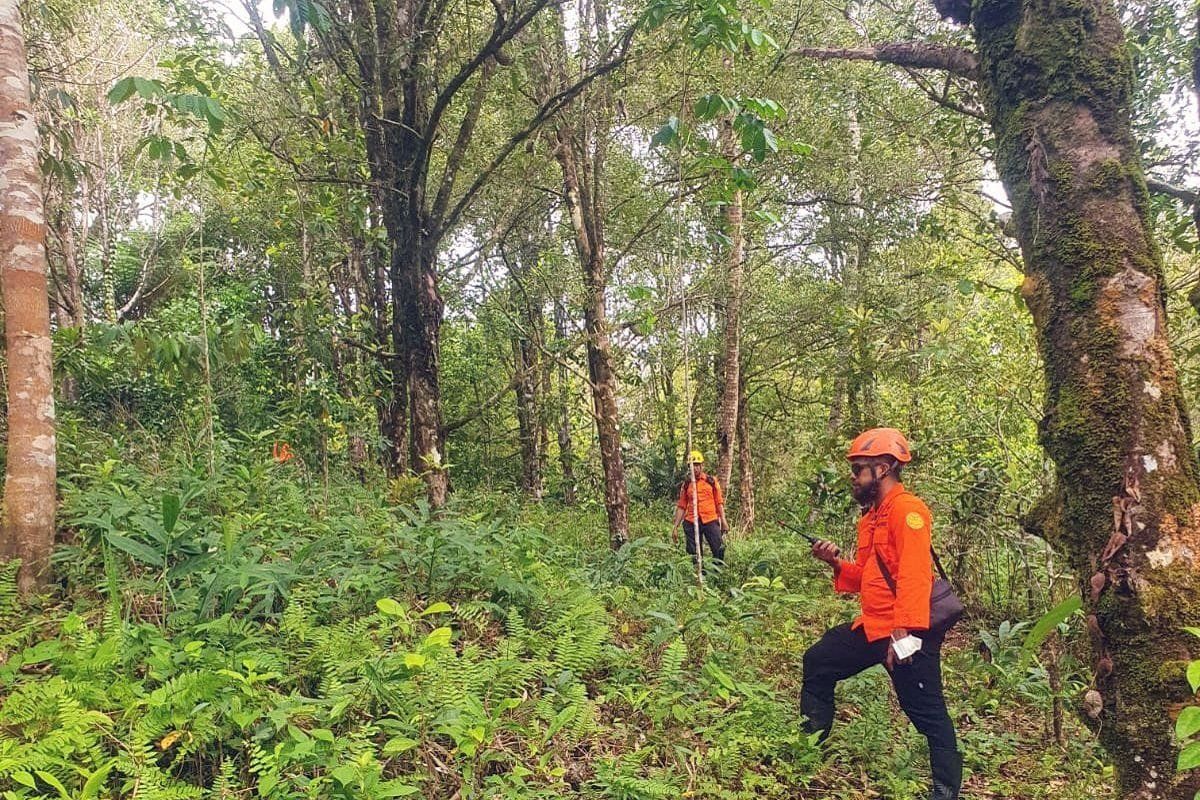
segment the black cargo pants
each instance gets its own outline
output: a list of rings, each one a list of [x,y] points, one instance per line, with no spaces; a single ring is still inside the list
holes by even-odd
[[[962,755],[958,752],[955,731],[947,710],[943,690],[940,660],[942,636],[916,632],[922,640],[922,649],[906,664],[896,664],[890,674],[900,705],[917,730],[928,739],[934,785],[943,784],[947,794],[934,796],[956,797],[961,776]],[[829,629],[804,655],[801,710],[807,719],[805,727],[809,733],[820,732],[822,741],[828,735],[834,720],[835,685],[839,681],[848,678],[885,661],[890,638],[868,642],[862,628],[852,629],[850,623]]]
[[[725,551],[719,520],[714,520],[709,522],[702,522],[700,526],[701,548],[706,540],[712,556],[715,560],[723,562]],[[685,520],[683,526],[685,537],[686,552],[694,557],[696,553],[696,535],[694,523]]]

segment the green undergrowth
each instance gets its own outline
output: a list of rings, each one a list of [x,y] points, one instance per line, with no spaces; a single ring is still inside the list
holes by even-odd
[[[115,459],[73,467],[62,483],[64,540],[55,557],[60,582],[31,611],[17,608],[10,589],[0,593],[0,786],[4,798],[611,798],[618,800],[669,798],[922,797],[928,777],[922,741],[895,706],[880,668],[844,683],[838,724],[824,755],[799,729],[800,655],[824,627],[848,619],[854,606],[831,596],[827,580],[792,538],[733,538],[725,570],[710,569],[704,590],[666,536],[669,508],[635,514],[634,541],[617,554],[608,551],[602,515],[551,506],[523,507],[500,495],[460,497],[441,519],[418,507],[389,507],[382,492],[351,483],[312,485],[291,466],[217,461],[211,477],[206,466],[168,465],[139,468]],[[1096,798],[1108,782],[1097,749],[1069,712],[1066,747],[1047,738],[1050,692],[1038,662],[1020,662],[1020,627],[969,623],[947,648],[946,686],[968,758],[967,797]],[[988,629],[990,662],[976,648],[973,627]]]

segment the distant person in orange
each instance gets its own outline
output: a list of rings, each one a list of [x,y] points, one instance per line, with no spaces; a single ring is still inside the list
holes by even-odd
[[[274,460],[278,463],[282,464],[294,459],[294,454],[287,442],[274,442],[272,449],[272,455]]]
[[[933,575],[931,552],[931,515],[926,505],[900,483],[900,471],[911,459],[909,444],[899,430],[878,427],[858,435],[848,450],[852,480],[852,493],[862,510],[857,532],[857,551],[854,560],[843,560],[836,545],[820,539],[812,545],[812,555],[833,567],[835,591],[859,594],[861,612],[853,622],[829,629],[804,655],[801,706],[808,732],[819,733],[822,740],[828,735],[834,719],[835,684],[879,663],[886,665],[901,706],[914,725],[928,739],[932,777],[931,800],[957,800],[962,778],[962,756],[957,747],[956,734],[945,704],[940,665],[940,651],[943,635],[928,631]]]
[[[700,524],[699,530],[702,540],[707,542],[714,559],[723,562],[724,552],[723,533],[729,530],[725,515],[722,490],[717,479],[703,471],[704,458],[701,452],[694,450],[689,455],[692,474],[681,486],[672,528],[672,541],[678,543],[680,524],[684,526],[686,551],[689,555],[696,556],[697,537],[695,516],[698,510]],[[694,481],[695,487],[695,505],[692,495]]]

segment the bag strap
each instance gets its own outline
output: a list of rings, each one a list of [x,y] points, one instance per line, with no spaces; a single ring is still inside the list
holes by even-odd
[[[714,476],[706,473],[704,476],[703,482],[707,483],[714,492],[715,494],[716,486],[716,480]],[[690,496],[686,493],[691,492],[692,480],[688,479],[683,482],[681,493],[686,497]]]
[[[873,542],[872,547],[883,578],[889,587],[895,597],[897,594],[896,583],[878,550],[874,550]],[[941,578],[949,582],[949,579],[937,554],[934,548],[931,546],[930,550],[934,564]]]

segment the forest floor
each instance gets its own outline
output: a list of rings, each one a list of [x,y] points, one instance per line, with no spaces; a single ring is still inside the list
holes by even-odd
[[[57,584],[29,610],[17,606],[8,575],[0,599],[0,792],[4,798],[615,798],[918,798],[928,796],[924,742],[900,712],[881,667],[841,684],[835,731],[823,754],[799,729],[800,656],[825,628],[854,616],[853,600],[833,597],[826,574],[793,538],[764,532],[730,541],[727,567],[698,589],[687,558],[668,543],[669,510],[638,512],[630,546],[610,553],[600,510],[522,505],[501,495],[459,495],[441,520],[355,484],[313,486],[277,465],[218,464],[212,477],[203,468],[137,467],[112,459],[77,467],[63,479],[63,543],[56,558]],[[1070,645],[1063,660],[1066,713],[1063,746],[1050,733],[1052,691],[1039,661],[1021,662],[1025,624],[973,617],[960,624],[944,649],[945,688],[966,756],[965,798],[1100,798],[1109,796],[1110,772],[1094,739],[1073,714],[1082,685]]]

